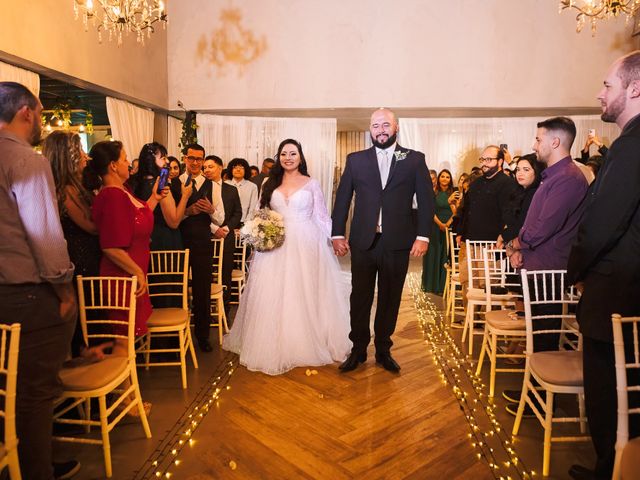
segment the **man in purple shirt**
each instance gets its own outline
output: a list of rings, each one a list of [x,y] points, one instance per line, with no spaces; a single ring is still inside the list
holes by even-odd
[[[566,270],[570,249],[576,238],[579,224],[582,217],[588,184],[583,174],[573,161],[570,152],[576,133],[575,123],[568,117],[554,117],[538,123],[535,142],[533,148],[539,160],[548,167],[542,172],[540,185],[534,196],[523,226],[518,236],[507,245],[507,252],[514,267],[530,270]],[[534,336],[534,351],[558,350],[559,334],[543,334]],[[537,320],[533,329],[559,328],[560,319],[552,318],[543,320]],[[561,313],[556,311],[556,306],[532,305],[533,315]]]

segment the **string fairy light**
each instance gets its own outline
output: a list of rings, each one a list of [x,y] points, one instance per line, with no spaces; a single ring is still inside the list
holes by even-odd
[[[476,375],[472,361],[463,354],[448,330],[448,325],[435,305],[423,291],[417,274],[410,273],[407,283],[412,295],[420,329],[429,352],[443,385],[450,386],[458,402],[469,428],[468,438],[477,459],[485,461],[496,479],[505,480],[515,479],[528,480],[536,477],[536,472],[528,469],[517,452],[510,435],[501,425],[495,413],[496,406],[486,392],[486,387],[480,376]]]
[[[223,392],[229,391],[231,387],[229,383],[231,377],[237,366],[237,355],[227,353],[213,374],[198,393],[194,399],[144,465],[137,473],[134,479],[138,480],[147,479],[168,479],[173,477],[176,468],[184,463],[178,458],[180,454],[187,445],[191,447],[197,443],[193,436],[212,407],[219,405],[220,398]]]

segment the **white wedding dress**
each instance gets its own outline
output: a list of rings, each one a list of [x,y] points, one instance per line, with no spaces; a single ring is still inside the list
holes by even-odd
[[[250,370],[275,375],[283,373],[295,367],[324,365],[344,360],[351,350],[352,344],[348,337],[350,331],[349,306],[350,281],[347,273],[342,271],[330,243],[331,223],[318,182],[311,178],[306,184],[287,198],[278,190],[273,191],[270,207],[284,216],[285,240],[281,247],[268,252],[256,252],[251,265],[247,283],[231,331],[224,337],[223,348],[239,354],[241,364]]]

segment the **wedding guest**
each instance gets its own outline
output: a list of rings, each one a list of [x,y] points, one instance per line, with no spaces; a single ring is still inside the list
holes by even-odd
[[[242,216],[241,223],[243,224],[251,213],[255,210],[258,199],[258,189],[255,184],[249,181],[250,175],[250,170],[249,165],[245,159],[239,158],[234,158],[228,164],[227,169],[231,174],[232,178],[226,182],[230,185],[235,186],[238,190],[242,206]]]
[[[90,159],[83,173],[83,184],[89,190],[100,190],[92,205],[92,216],[97,227],[103,254],[100,264],[100,275],[127,277],[133,276],[137,277],[135,332],[136,337],[145,334],[147,330],[146,322],[152,311],[150,299],[147,289],[147,275],[150,253],[149,247],[151,234],[153,229],[153,211],[160,200],[169,193],[166,188],[162,195],[153,190],[153,194],[146,202],[132,195],[124,184],[129,179],[128,162],[126,153],[120,141],[103,141],[95,144],[90,151]],[[113,351],[114,355],[127,356],[127,339],[116,339]],[[127,313],[121,311],[110,311],[110,318],[126,321]],[[113,329],[126,334],[126,327],[118,326]]]
[[[568,473],[575,479],[611,479],[614,464],[617,423],[616,375],[611,316],[615,312],[627,317],[640,315],[640,292],[638,243],[640,238],[640,191],[637,184],[640,173],[640,61],[640,51],[637,50],[616,60],[610,68],[598,96],[602,109],[602,121],[618,124],[621,130],[620,136],[612,143],[595,183],[590,187],[585,213],[578,230],[577,239],[571,250],[568,263],[568,280],[576,285],[582,296],[576,313],[583,340],[583,369],[585,404],[591,437],[597,457],[594,470],[575,464]],[[636,415],[629,415],[629,438],[640,437],[640,418]],[[627,374],[628,385],[633,386],[640,384],[640,375],[637,369],[628,369]],[[628,363],[633,357],[633,341],[625,341],[625,352]],[[637,396],[629,395],[629,410],[640,407]]]
[[[423,259],[422,284],[423,291],[434,293],[438,295],[442,295],[446,277],[446,271],[444,266],[447,261],[447,232],[452,220],[452,210],[447,199],[453,194],[452,176],[449,170],[443,169],[438,175],[436,183],[437,185],[435,199],[435,212],[428,250]]]
[[[179,161],[176,157],[172,156],[168,156],[167,158],[169,162],[169,179],[172,180],[179,177],[179,176],[182,172],[182,167]]]
[[[251,173],[251,179],[255,178],[259,173],[260,171],[257,166],[253,165],[250,167]]]
[[[504,228],[497,239],[496,246],[500,249],[504,248],[505,244],[517,237],[524,223],[529,208],[534,195],[537,190],[541,180],[541,174],[546,165],[537,160],[535,153],[518,157],[515,166],[515,178],[519,187],[512,194],[509,201],[509,206],[505,220],[505,224]]]
[[[224,304],[228,319],[229,317],[229,311],[232,282],[232,272],[234,268],[235,234],[235,230],[239,228],[242,215],[242,208],[237,188],[234,187],[222,181],[221,174],[223,166],[222,158],[213,155],[208,155],[204,163],[204,176],[220,187],[221,191],[221,196],[225,214],[223,223],[219,226],[211,223],[211,231],[214,238],[224,238],[223,260],[222,271],[222,282],[225,287],[224,296]]]
[[[83,186],[81,177],[88,158],[82,147],[79,134],[62,131],[54,131],[48,135],[43,144],[43,155],[50,161],[56,190],[60,219],[70,258],[75,267],[74,280],[77,275],[88,276],[99,276],[99,267],[102,254],[99,242],[97,229],[91,217],[91,210],[94,194]],[[85,344],[79,322],[77,322],[72,341],[72,356],[101,357],[103,353],[103,348],[90,348]]]
[[[187,203],[192,191],[192,185],[184,186],[177,178],[166,183],[170,188],[171,194],[163,198],[160,202],[160,208],[154,209],[154,225],[151,237],[151,250],[183,250],[182,236],[178,227],[184,215]],[[139,154],[139,166],[138,173],[128,178],[127,185],[135,197],[145,201],[154,194],[153,189],[158,179],[161,169],[168,166],[165,147],[157,142],[153,142],[144,145]],[[181,199],[176,203],[175,198]]]
[[[187,171],[178,177],[183,186],[188,180],[193,183],[193,192],[188,200],[184,218],[180,225],[180,229],[185,247],[190,249],[190,266],[192,274],[192,284],[193,312],[195,327],[194,333],[201,351],[207,353],[213,349],[209,341],[209,335],[211,319],[210,302],[211,287],[213,271],[212,261],[213,249],[211,241],[211,224],[223,225],[225,214],[221,196],[220,189],[202,174],[205,152],[203,147],[197,144],[190,144],[184,148],[184,159]]]
[[[484,149],[479,159],[481,175],[471,182],[465,201],[464,214],[461,224],[461,234],[457,237],[460,247],[459,257],[460,269],[460,281],[464,293],[463,298],[466,305],[466,294],[468,283],[468,271],[466,257],[466,240],[495,241],[505,225],[511,197],[517,186],[513,179],[501,173],[503,163],[505,156],[505,151],[498,146],[490,145]]]
[[[594,176],[594,178],[597,178],[598,173],[601,167],[601,163],[590,159],[585,165],[589,168],[590,168]]]
[[[431,181],[434,194],[435,195],[437,194],[438,188],[438,182],[437,178],[438,174],[437,174],[436,170],[429,170],[430,176]]]
[[[340,366],[342,373],[353,370],[366,361],[368,345],[370,341],[370,316],[377,277],[378,295],[374,326],[375,334],[376,362],[388,371],[399,373],[400,367],[391,355],[392,335],[395,329],[400,302],[410,256],[423,256],[427,251],[434,209],[434,201],[424,154],[400,147],[397,143],[398,122],[394,113],[387,109],[378,109],[371,115],[370,132],[373,145],[370,149],[349,154],[336,194],[333,214],[332,241],[335,254],[343,256],[351,249],[352,292],[350,297],[351,332],[349,336],[353,343],[351,354]],[[349,242],[345,237],[347,220],[355,191],[356,193]],[[414,194],[417,200],[417,210],[412,209]],[[379,169],[371,168],[372,162],[377,162]]]
[[[581,162],[586,164],[586,163],[590,158],[590,149],[591,145],[596,145],[598,154],[602,157],[600,158],[605,157],[609,149],[593,131],[593,136],[590,132],[583,148],[581,151]]]
[[[459,227],[461,219],[463,215],[463,210],[464,196],[468,190],[470,183],[469,178],[469,174],[463,172],[459,177],[457,186],[449,197],[448,202],[452,212],[452,221],[449,229],[454,233],[459,234]]]
[[[306,160],[300,143],[288,138],[279,145],[275,164],[263,189],[260,208],[268,207],[284,216],[285,236],[283,245],[273,250],[255,253],[250,274],[230,333],[225,336],[223,348],[239,354],[241,364],[252,370],[274,375],[302,366],[317,366],[344,360],[352,346],[348,336],[348,284],[328,243],[331,223],[319,182],[308,175]]]
[[[131,163],[130,167],[129,168],[130,175],[134,175],[137,174],[139,166],[139,162],[138,158],[135,158]]]
[[[271,158],[265,158],[262,164],[262,168],[259,174],[254,177],[250,179],[258,188],[258,193],[260,194],[263,184],[265,180],[269,175],[270,171],[274,165],[275,161]]]
[[[52,467],[52,448],[53,404],[62,392],[58,374],[67,355],[77,313],[76,297],[71,282],[74,269],[69,257],[60,222],[51,167],[47,159],[32,149],[40,142],[42,104],[24,85],[12,82],[0,82],[0,196],[1,213],[0,218],[0,244],[2,248],[2,261],[0,265],[0,302],[3,314],[0,319],[3,324],[21,323],[15,420],[21,473],[24,479],[49,480],[56,475],[71,475],[79,469],[79,463],[75,461]]]

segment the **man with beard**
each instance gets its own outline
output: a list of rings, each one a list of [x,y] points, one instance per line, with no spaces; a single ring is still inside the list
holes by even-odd
[[[401,296],[410,256],[422,256],[426,253],[434,211],[432,187],[424,154],[401,147],[396,143],[398,124],[394,113],[386,109],[377,109],[371,117],[370,130],[373,147],[349,155],[336,194],[333,213],[332,240],[335,253],[341,257],[351,249],[352,292],[350,297],[351,331],[349,336],[354,345],[350,355],[340,366],[342,372],[351,371],[366,360],[371,335],[369,325],[377,275],[378,281],[378,297],[374,326],[375,334],[376,362],[389,371],[397,373],[401,368],[390,355],[391,337],[395,329]],[[354,193],[355,203],[349,241],[345,239],[346,223]],[[412,207],[414,193],[417,200],[417,209],[414,214]]]
[[[53,401],[62,393],[58,375],[69,349],[77,311],[75,294],[71,284],[74,268],[69,258],[59,218],[54,183],[50,165],[46,158],[36,153],[32,147],[40,142],[42,104],[24,85],[12,82],[0,82],[0,253],[0,303],[2,310],[0,321],[5,324],[20,323],[21,330],[16,406],[16,428],[19,439],[19,459],[23,478],[41,480],[64,477],[69,478],[79,467],[79,463],[74,461],[52,467],[52,445]]]
[[[615,456],[617,410],[616,377],[611,315],[617,313],[626,316],[640,316],[640,256],[637,251],[640,240],[640,190],[637,183],[640,178],[640,51],[635,51],[614,62],[605,78],[604,85],[598,96],[603,112],[601,117],[604,122],[615,122],[622,130],[620,136],[611,144],[602,168],[588,193],[585,212],[578,230],[578,236],[569,256],[568,277],[583,294],[576,313],[583,339],[583,370],[586,411],[591,435],[597,457],[594,471],[578,465],[573,466],[569,472],[573,479],[598,479],[611,478]],[[640,420],[637,415],[630,415],[629,438],[640,437]],[[640,372],[632,369],[627,371],[628,385],[639,385]],[[624,343],[628,362],[632,361],[633,343],[627,334]],[[629,410],[640,407],[637,396],[629,395]]]
[[[465,199],[465,205],[461,228],[462,234],[457,237],[460,247],[459,257],[460,271],[460,280],[463,291],[463,296],[466,304],[466,294],[468,286],[468,274],[465,241],[495,241],[504,228],[511,203],[511,198],[518,186],[512,178],[501,173],[506,151],[495,145],[490,145],[484,149],[479,160],[482,176],[471,183]]]
[[[538,270],[565,270],[572,244],[576,238],[578,226],[583,214],[588,182],[578,166],[573,161],[570,152],[576,133],[575,123],[568,117],[554,117],[538,123],[535,142],[532,148],[540,162],[547,166],[541,173],[541,183],[534,195],[523,226],[518,236],[508,243],[506,249],[512,265],[516,268],[523,268],[529,271]],[[533,325],[534,330],[558,330],[561,326],[562,305],[531,305],[533,316],[548,316],[536,320]],[[534,334],[534,352],[559,350],[559,333]],[[506,408],[509,413],[516,415],[520,396],[520,390],[506,390],[502,395],[511,402]],[[528,417],[533,415],[533,410],[527,405],[525,413]],[[559,287],[559,283],[548,282],[546,284]],[[542,278],[538,287],[542,289]]]

